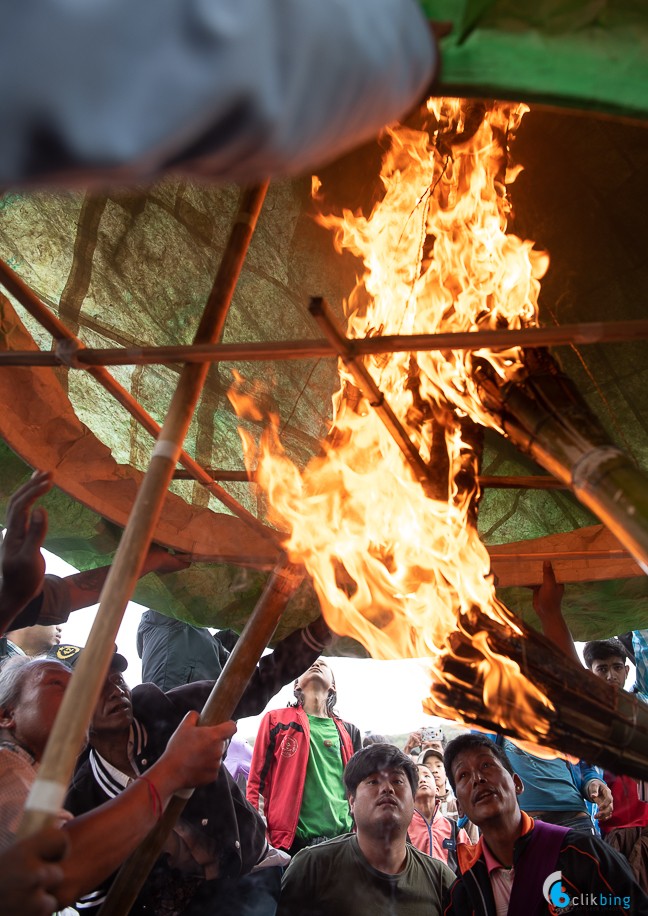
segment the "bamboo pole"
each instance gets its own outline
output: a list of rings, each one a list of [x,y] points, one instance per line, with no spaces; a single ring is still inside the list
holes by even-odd
[[[211,725],[231,719],[260,658],[271,638],[288,600],[303,579],[303,572],[283,560],[275,569],[202,710],[199,725]],[[165,839],[181,814],[191,793],[182,796],[174,795],[159,822],[139,848],[121,868],[100,911],[100,916],[120,916],[129,912],[153,865],[162,851]]]
[[[526,375],[519,374],[515,382],[503,382],[481,362],[475,373],[484,407],[497,418],[507,437],[523,452],[528,454],[556,478],[572,489],[581,502],[594,512],[648,574],[648,476],[629,460],[609,437],[572,382],[562,371],[547,350],[524,350],[523,357]]]
[[[83,345],[47,307],[15,272],[0,259],[0,282],[15,299],[49,332],[58,343],[58,356],[55,365],[68,364],[68,358],[73,362],[78,354],[85,351]],[[192,477],[202,484],[234,514],[262,536],[276,543],[275,533],[264,525],[224,489],[215,482],[187,452],[180,450],[178,461],[188,470]],[[93,366],[87,370],[155,440],[159,436],[161,429],[159,425],[126,389],[117,382],[103,366]],[[34,350],[34,355],[52,356],[55,354],[39,354]],[[37,365],[51,365],[51,363],[37,363]],[[66,352],[66,361],[61,355]]]
[[[49,738],[36,780],[27,799],[19,834],[25,837],[53,820],[59,811],[93,712],[110,665],[117,633],[125,608],[140,574],[180,451],[208,370],[205,366],[186,366],[181,375],[163,426],[100,597],[99,609],[85,648],[73,673]],[[267,184],[242,193],[241,205],[196,335],[197,341],[216,340],[220,336],[231,300],[267,189]]]
[[[568,489],[566,484],[550,476],[536,476],[477,475],[476,479],[480,487],[485,488],[518,489],[537,489],[541,490]],[[256,482],[256,471],[222,469],[221,468],[203,468],[214,480],[245,482]],[[173,475],[175,479],[183,480],[192,479],[192,475],[182,470],[176,470]]]
[[[427,713],[444,716],[450,709],[468,723],[549,748],[553,748],[613,771],[644,779],[648,769],[648,706],[635,696],[613,687],[578,664],[559,650],[551,641],[512,615],[509,622],[498,622],[476,607],[460,618],[458,631],[450,635],[446,654],[439,660],[430,699],[424,703]],[[516,662],[522,674],[548,698],[552,709],[531,700],[531,708],[522,723],[520,710],[524,699],[521,684],[502,681],[495,695],[491,692],[489,704],[484,702],[486,669],[481,652],[484,636],[491,651]]]
[[[113,348],[79,348],[73,352],[71,361],[69,351],[6,351],[0,354],[0,366],[49,366],[68,365],[72,368],[89,370],[93,368],[109,366],[236,361],[269,361],[332,358],[339,356],[335,348],[328,340],[289,340],[270,343],[265,342]],[[562,326],[407,335],[390,335],[348,339],[349,350],[357,356],[402,352],[420,352],[438,350],[454,350],[469,351],[487,348],[538,347],[632,341],[648,338],[648,319],[567,324]]]
[[[337,326],[324,299],[320,297],[310,299],[309,311],[327,336],[342,362],[352,375],[358,389],[378,415],[398,446],[416,478],[427,492],[431,485],[429,470],[416,447],[364,365],[355,356],[348,340]]]

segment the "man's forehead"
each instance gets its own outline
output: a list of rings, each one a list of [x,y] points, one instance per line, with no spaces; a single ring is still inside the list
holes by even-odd
[[[452,765],[453,772],[455,772],[459,766],[484,758],[494,761],[497,763],[501,763],[498,758],[491,749],[485,746],[476,746],[459,752],[455,758]]]
[[[71,673],[65,665],[59,662],[51,660],[35,660],[28,665],[25,678],[30,680],[35,683],[40,683],[51,675],[61,675],[67,680],[69,680]]]
[[[378,777],[389,777],[395,775],[399,775],[406,776],[405,770],[400,766],[394,766],[375,770],[364,777],[363,781]]]
[[[592,664],[594,666],[599,666],[603,665],[610,666],[618,666],[625,667],[626,663],[622,656],[610,656],[604,659],[595,659]]]

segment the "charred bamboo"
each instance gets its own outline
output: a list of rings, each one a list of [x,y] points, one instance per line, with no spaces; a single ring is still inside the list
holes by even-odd
[[[556,478],[570,487],[583,504],[592,510],[634,557],[644,571],[648,573],[648,477],[616,446],[575,386],[547,350],[525,350],[523,354],[524,372],[513,381],[502,381],[487,363],[481,362],[474,364],[483,405],[494,415],[507,436],[521,451],[529,455]]]
[[[648,706],[633,695],[616,689],[573,662],[543,636],[517,619],[496,621],[475,607],[470,613],[462,617],[459,630],[450,636],[447,654],[439,659],[432,697],[425,703],[428,713],[444,715],[450,707],[467,723],[581,758],[617,773],[625,773],[636,778],[645,778],[648,771]],[[547,697],[548,705],[528,697],[529,708],[521,715],[521,690],[518,682],[504,682],[493,702],[485,703],[486,681],[490,669],[483,665],[483,656],[477,647],[477,635],[486,639],[488,651],[515,661],[522,674]]]

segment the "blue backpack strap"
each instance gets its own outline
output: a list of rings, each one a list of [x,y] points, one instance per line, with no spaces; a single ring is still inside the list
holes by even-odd
[[[569,828],[551,824],[536,820],[532,834],[523,852],[515,866],[515,875],[508,910],[508,916],[538,916],[546,911],[546,902],[543,897],[542,890],[545,879],[556,869],[560,851]]]

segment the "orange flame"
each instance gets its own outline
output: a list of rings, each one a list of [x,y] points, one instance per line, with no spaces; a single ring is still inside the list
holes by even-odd
[[[448,638],[474,606],[515,630],[511,617],[495,596],[488,554],[470,520],[477,487],[465,470],[475,464],[473,449],[464,435],[467,420],[492,427],[497,421],[482,407],[473,378],[474,360],[487,360],[500,377],[513,378],[521,365],[519,350],[451,351],[367,356],[364,363],[427,464],[442,450],[447,457],[439,499],[419,485],[396,444],[340,362],[341,388],[334,397],[334,422],[322,452],[301,473],[282,452],[275,426],[268,426],[259,446],[245,436],[246,462],[257,467],[257,479],[269,498],[271,521],[287,532],[285,546],[291,561],[303,563],[312,577],[326,619],[335,632],[357,638],[375,658],[430,657],[436,679],[447,677],[436,660],[449,649]],[[401,128],[388,131],[391,142],[380,173],[385,195],[368,217],[351,214],[319,218],[334,231],[337,250],[350,250],[364,260],[365,272],[346,304],[349,337],[524,327],[536,324],[539,283],[549,258],[533,250],[533,243],[506,233],[509,206],[505,187],[516,175],[506,169],[507,141],[518,125],[527,106],[496,103],[476,118],[474,109],[458,100],[440,99],[427,104],[436,121],[432,133]],[[516,663],[491,651],[485,632],[472,638],[482,657],[475,673],[483,683],[484,703],[528,737],[548,732],[544,712],[553,708],[547,698],[523,678]],[[454,719],[456,713],[432,698],[425,703],[428,711]],[[230,395],[240,411],[244,402],[240,383]]]

